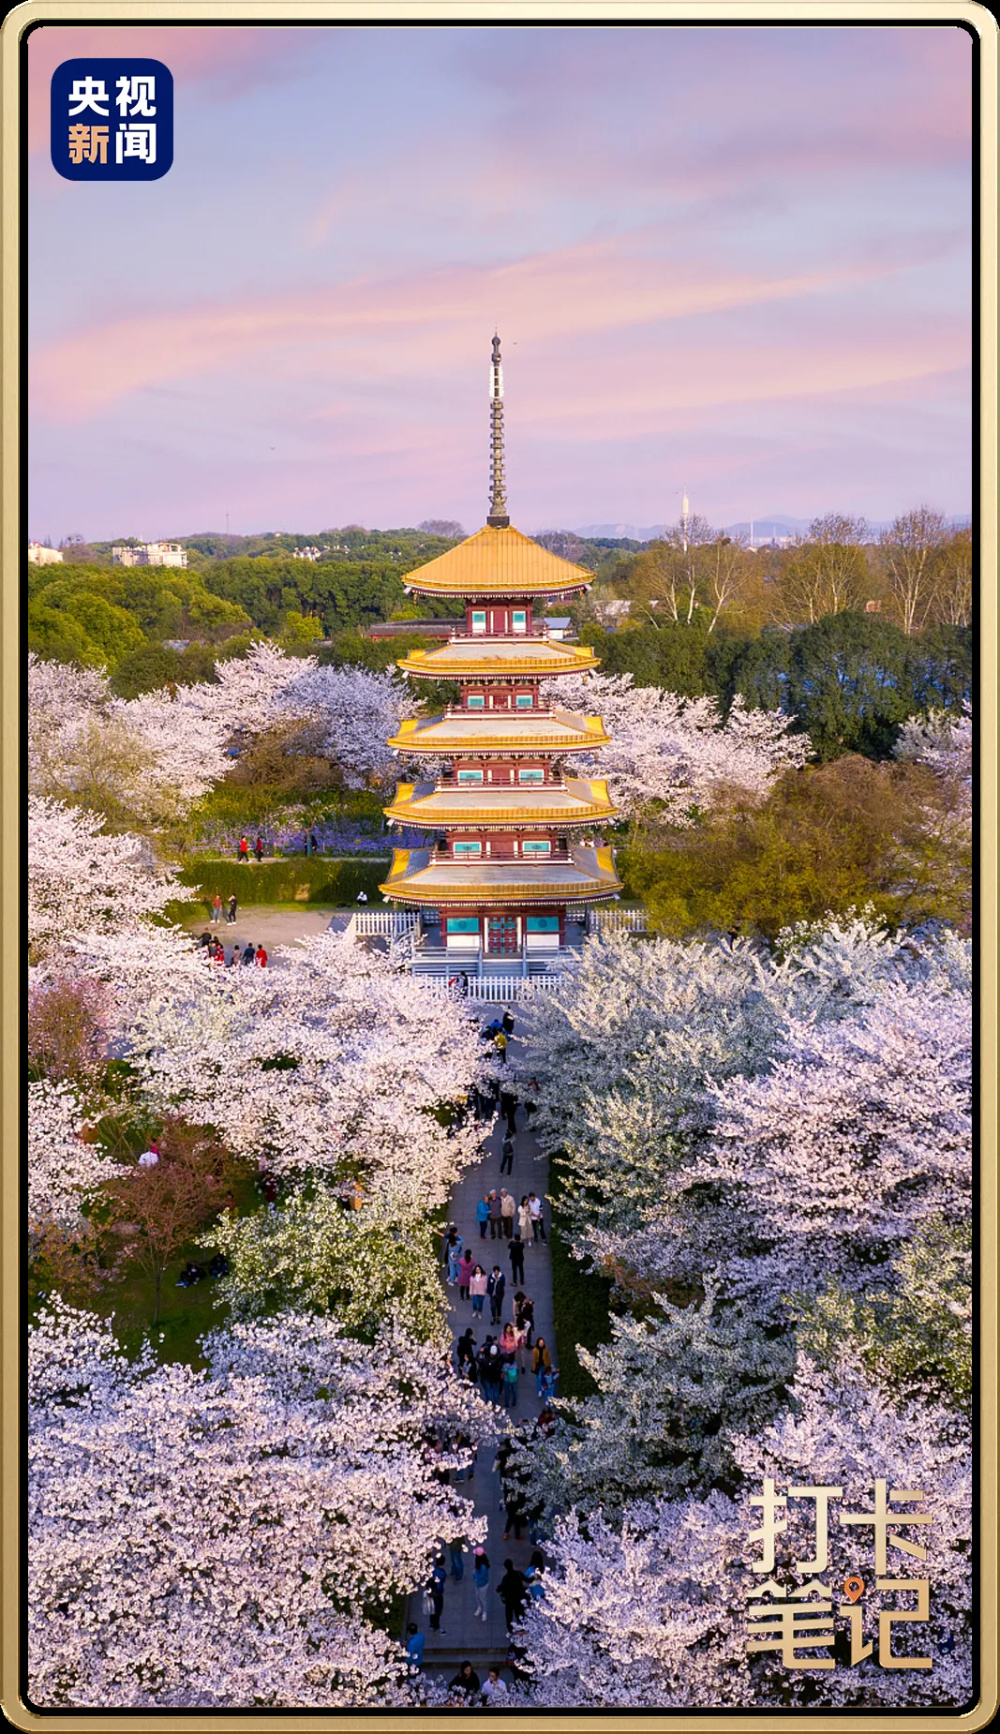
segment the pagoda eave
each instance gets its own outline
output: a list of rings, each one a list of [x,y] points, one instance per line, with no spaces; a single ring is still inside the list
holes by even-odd
[[[477,681],[504,682],[512,677],[524,676],[530,679],[545,679],[564,674],[577,674],[594,671],[599,663],[591,647],[565,649],[546,644],[536,655],[518,653],[520,646],[504,646],[506,654],[493,650],[482,654],[488,648],[477,644],[474,649],[481,654],[462,654],[460,649],[450,645],[431,651],[413,651],[395,664],[404,674],[431,679],[468,679]]]
[[[387,820],[433,830],[455,827],[468,827],[502,831],[514,825],[591,826],[613,821],[619,813],[608,796],[606,781],[573,778],[562,787],[539,789],[533,801],[526,790],[502,785],[469,788],[464,791],[458,788],[443,789],[433,783],[399,783],[392,803],[383,809]]]
[[[514,905],[599,899],[618,895],[624,888],[614,868],[610,847],[586,848],[574,846],[569,858],[545,864],[520,860],[484,860],[475,864],[432,858],[430,850],[395,849],[389,879],[379,887],[383,895],[429,906],[440,904],[460,905],[505,903]]]

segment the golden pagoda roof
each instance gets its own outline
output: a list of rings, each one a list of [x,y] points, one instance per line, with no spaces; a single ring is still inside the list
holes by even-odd
[[[503,596],[521,597],[566,594],[586,588],[593,582],[594,574],[555,555],[513,527],[486,526],[454,548],[406,575],[403,580],[406,590],[419,594],[461,596]]]
[[[544,863],[519,859],[469,861],[438,856],[428,849],[395,849],[389,877],[379,888],[384,895],[400,901],[431,906],[454,904],[515,904],[603,898],[617,894],[623,888],[615,870],[611,848],[573,845],[568,859]]]
[[[461,636],[431,650],[412,651],[396,664],[404,673],[441,679],[523,675],[532,678],[581,673],[596,668],[597,659],[592,647],[569,645],[543,637],[495,638]]]
[[[606,780],[566,778],[564,787],[545,785],[529,788],[515,785],[489,784],[470,786],[451,782],[444,788],[432,781],[398,784],[392,803],[384,811],[389,820],[438,829],[461,825],[508,828],[518,824],[556,825],[598,823],[613,820],[617,811],[609,798]]]
[[[430,719],[403,719],[395,736],[386,743],[392,748],[418,756],[425,753],[478,756],[491,753],[538,751],[546,755],[567,751],[592,750],[609,743],[602,720],[566,711],[494,711],[472,712],[450,708],[443,714]]]

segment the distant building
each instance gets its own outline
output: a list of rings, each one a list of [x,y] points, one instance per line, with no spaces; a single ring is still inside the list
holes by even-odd
[[[544,617],[544,623],[548,637],[554,640],[563,640],[570,636],[572,629],[572,622],[570,617]]]
[[[46,565],[63,562],[64,556],[62,551],[37,542],[28,542],[28,561],[33,564]]]
[[[112,548],[112,564],[126,567],[145,566],[177,567],[182,568],[187,567],[188,559],[186,551],[181,544],[162,542],[121,545]]]
[[[308,560],[314,562],[319,561],[322,557],[324,550],[314,545],[308,545],[301,548],[297,548],[291,551],[291,558]]]
[[[374,622],[364,629],[368,637],[373,640],[386,639],[411,634],[418,634],[429,638],[442,639],[449,639],[458,632],[462,624],[461,618],[456,617],[448,619],[410,619],[395,621]]]

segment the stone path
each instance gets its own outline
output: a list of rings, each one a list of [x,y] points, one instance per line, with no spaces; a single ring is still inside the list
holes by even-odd
[[[430,1631],[420,1595],[412,1597],[408,1616],[426,1634],[425,1669],[433,1672],[446,1667],[452,1671],[468,1657],[484,1680],[489,1665],[503,1666],[508,1649],[504,1607],[496,1591],[508,1557],[523,1571],[533,1550],[525,1529],[520,1540],[503,1541],[505,1515],[492,1449],[484,1445],[479,1452],[472,1489],[476,1513],[488,1517],[489,1529],[485,1545],[491,1568],[487,1623],[476,1618],[471,1548],[465,1547],[463,1579],[457,1583],[451,1576],[446,1584],[440,1634]],[[476,1259],[489,1271],[498,1262],[508,1278],[502,1324],[513,1318],[513,1294],[519,1285],[535,1302],[535,1338],[543,1336],[557,1365],[554,1340],[551,1263],[547,1241],[526,1247],[524,1284],[511,1283],[507,1240],[480,1239],[475,1206],[487,1191],[505,1186],[518,1201],[532,1191],[544,1200],[548,1182],[548,1162],[526,1124],[524,1108],[518,1108],[512,1176],[499,1174],[505,1124],[499,1119],[487,1140],[484,1160],[464,1173],[452,1193],[451,1218]],[[456,1287],[447,1289],[453,1341],[470,1325],[475,1327],[477,1347],[502,1328],[489,1324],[489,1301],[479,1322],[473,1316],[471,1300],[461,1301]],[[542,1406],[528,1361],[527,1372],[519,1377],[516,1407],[509,1413],[516,1421],[539,1414]],[[548,1224],[548,1204],[544,1204],[544,1219]]]

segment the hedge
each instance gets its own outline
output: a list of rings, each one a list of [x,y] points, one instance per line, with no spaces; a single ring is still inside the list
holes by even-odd
[[[550,1174],[549,1195],[551,1204],[549,1234],[553,1292],[554,1331],[559,1369],[558,1392],[562,1397],[584,1397],[595,1393],[596,1383],[580,1362],[577,1352],[579,1345],[592,1352],[611,1339],[611,1280],[595,1274],[573,1257],[570,1250],[571,1239],[564,1227],[564,1219],[559,1208],[560,1180],[554,1166]]]
[[[389,857],[382,860],[299,856],[246,863],[207,857],[190,863],[178,876],[184,885],[200,888],[207,907],[217,892],[225,902],[235,892],[241,905],[297,903],[344,907],[355,904],[359,891],[364,890],[371,905],[384,902],[378,888],[389,872]]]

